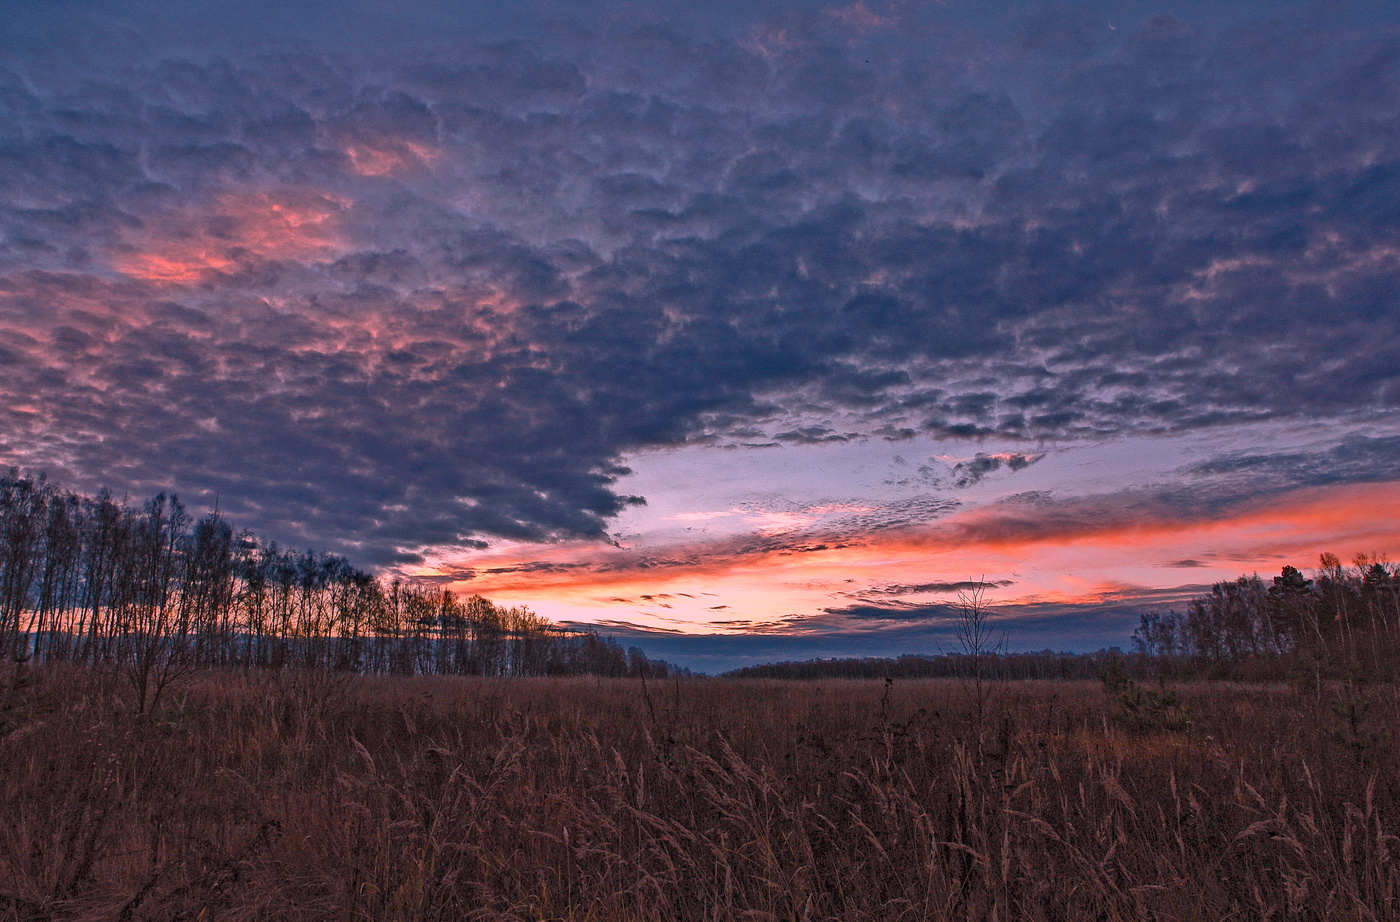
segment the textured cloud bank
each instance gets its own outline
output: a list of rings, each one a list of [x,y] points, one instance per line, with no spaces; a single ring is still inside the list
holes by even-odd
[[[750,535],[698,538],[640,547],[575,546],[500,548],[478,555],[471,568],[440,567],[439,575],[459,590],[536,603],[558,620],[590,620],[620,630],[680,634],[755,634],[792,640],[794,650],[816,636],[851,639],[854,649],[892,643],[910,633],[946,634],[960,594],[979,584],[1017,647],[1046,645],[1043,629],[1054,618],[1065,618],[1065,637],[1100,646],[1125,643],[1138,613],[1152,607],[1179,603],[1216,579],[1233,579],[1242,572],[1277,573],[1285,563],[1306,564],[1321,551],[1397,548],[1400,505],[1393,482],[1310,487],[1216,504],[1206,500],[1193,504],[1159,491],[1143,490],[1058,500],[1041,493],[1023,494],[977,507],[945,510],[942,520],[921,527],[848,533],[816,526],[759,539]],[[1081,608],[1099,634],[1071,621]],[[960,580],[936,578],[949,574],[973,574]],[[1099,615],[1112,611],[1114,630]]]
[[[482,21],[427,3],[396,13],[354,7],[337,26],[327,10],[246,5],[209,20],[193,6],[106,4],[20,9],[0,51],[0,457],[88,485],[179,489],[279,538],[343,550],[370,564],[410,560],[421,546],[601,536],[632,499],[616,488],[624,452],[689,443],[810,444],[869,436],[1047,440],[1189,430],[1276,418],[1392,428],[1400,387],[1396,300],[1400,257],[1400,38],[1393,9],[1216,12],[1191,5],[1172,15],[934,10],[896,4],[765,6],[651,13],[600,4],[581,14],[543,5]],[[1369,476],[1361,464],[1389,435],[1305,456],[1231,455],[1201,464],[1201,475],[1259,472],[1283,485]],[[953,469],[959,487],[1036,460],[1035,453],[980,456]]]

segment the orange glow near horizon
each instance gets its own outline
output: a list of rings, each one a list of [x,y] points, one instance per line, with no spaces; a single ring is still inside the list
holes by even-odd
[[[225,194],[218,197],[207,211],[174,219],[169,228],[157,227],[133,252],[121,254],[113,260],[113,268],[129,277],[158,284],[179,285],[197,283],[212,275],[234,270],[248,260],[301,259],[327,259],[343,245],[339,232],[340,217],[349,202],[315,192],[272,194]]]
[[[1048,516],[1039,534],[1017,534],[1005,507],[993,506],[957,515],[926,529],[885,535],[876,533],[851,543],[826,546],[814,534],[801,551],[785,547],[746,552],[734,541],[655,549],[649,553],[582,543],[519,547],[472,556],[467,562],[479,575],[449,584],[455,592],[482,594],[507,604],[528,604],[555,620],[602,622],[617,620],[654,628],[699,633],[796,628],[798,618],[856,603],[874,604],[896,597],[927,603],[947,599],[951,593],[881,592],[881,587],[908,587],[980,579],[1013,583],[988,592],[993,602],[1079,604],[1134,596],[1145,591],[1216,582],[1259,570],[1265,576],[1288,564],[1313,567],[1320,552],[1396,554],[1400,548],[1400,484],[1366,484],[1298,490],[1216,520],[1087,523],[1057,528]],[[534,572],[492,573],[484,571],[534,564]]]

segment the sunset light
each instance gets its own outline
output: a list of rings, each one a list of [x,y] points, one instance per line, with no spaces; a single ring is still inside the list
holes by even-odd
[[[1143,614],[1177,611],[1222,581],[1318,569],[1320,558],[1400,560],[1400,356],[1396,352],[1393,97],[1398,88],[1384,48],[1396,17],[1372,7],[1288,15],[1273,7],[1054,8],[797,0],[748,8],[518,5],[489,16],[439,5],[302,16],[292,8],[213,16],[175,0],[121,8],[96,0],[89,30],[37,9],[16,22],[0,95],[9,117],[0,289],[0,462],[92,495],[173,495],[279,546],[332,553],[380,578],[508,604],[706,671],[777,659],[946,648],[950,605],[978,584],[1012,648],[1088,651],[1129,644]],[[131,42],[91,44],[118,21]]]
[[[440,153],[425,146],[406,141],[384,140],[349,144],[346,148],[346,155],[350,158],[352,172],[362,176],[387,176],[408,168],[433,161]]]
[[[1400,922],[1400,3],[1395,0],[218,0],[0,0],[0,921],[389,922]]]
[[[329,259],[341,244],[336,231],[338,215],[350,204],[345,200],[315,193],[300,192],[279,194],[227,194],[216,197],[208,209],[183,213],[173,219],[170,233],[155,233],[140,241],[139,248],[121,253],[113,261],[114,269],[132,278],[159,284],[193,284],[214,274],[230,272],[260,262],[277,260],[310,261]]]

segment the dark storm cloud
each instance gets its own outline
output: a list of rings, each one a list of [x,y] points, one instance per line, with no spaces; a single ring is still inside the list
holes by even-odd
[[[914,622],[950,625],[958,619],[959,611],[956,605],[948,603],[918,605],[897,602],[883,605],[860,604],[824,609],[825,617],[817,616],[825,631],[838,622],[845,625],[853,625],[871,621],[886,622]]]
[[[952,467],[953,484],[958,487],[967,487],[979,482],[992,473],[1004,468],[1010,471],[1022,470],[1042,459],[1044,454],[1028,454],[1017,452],[1007,452],[991,454],[978,452],[972,459],[958,462]]]
[[[949,581],[918,584],[895,584],[871,587],[850,595],[863,597],[870,596],[894,596],[921,595],[935,593],[947,594],[966,593],[983,587],[998,588],[1012,585],[1013,581],[1009,580],[991,581],[965,580],[963,581]]]
[[[1272,453],[1233,452],[1187,467],[1184,472],[1198,477],[1243,482],[1255,493],[1297,485],[1320,486],[1341,483],[1385,482],[1400,479],[1400,437],[1372,437],[1352,435],[1333,447],[1314,451],[1288,451]]]
[[[470,16],[448,5],[97,3],[4,4],[11,22],[0,42],[0,373],[5,461],[45,468],[79,486],[172,487],[285,540],[334,546],[370,563],[401,559],[420,545],[602,535],[630,499],[615,490],[623,451],[690,442],[810,444],[862,436],[1037,439],[1185,430],[1250,420],[1391,413],[1399,401],[1400,31],[1386,6],[1295,11],[1182,4],[1163,16],[1084,8],[1032,11],[795,3],[658,6],[526,4]],[[1234,462],[1302,483],[1367,476],[1345,452],[1335,458]],[[980,456],[954,472],[961,486],[1038,456]]]
[[[850,440],[850,436],[841,434],[825,426],[811,426],[777,433],[773,437],[775,441],[793,444],[818,444],[832,442],[845,442]]]

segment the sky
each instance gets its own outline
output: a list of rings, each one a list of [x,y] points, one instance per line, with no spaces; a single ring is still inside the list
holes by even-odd
[[[1127,643],[1141,612],[1177,608],[1218,580],[1316,563],[1319,553],[1400,555],[1400,7],[1392,3],[996,2],[525,0],[521,3],[0,0],[0,460],[77,488],[142,498],[164,489],[281,544],[345,554],[354,564],[520,605],[702,671],[781,659],[949,652],[958,600],[981,590],[1010,649],[1083,651]]]

